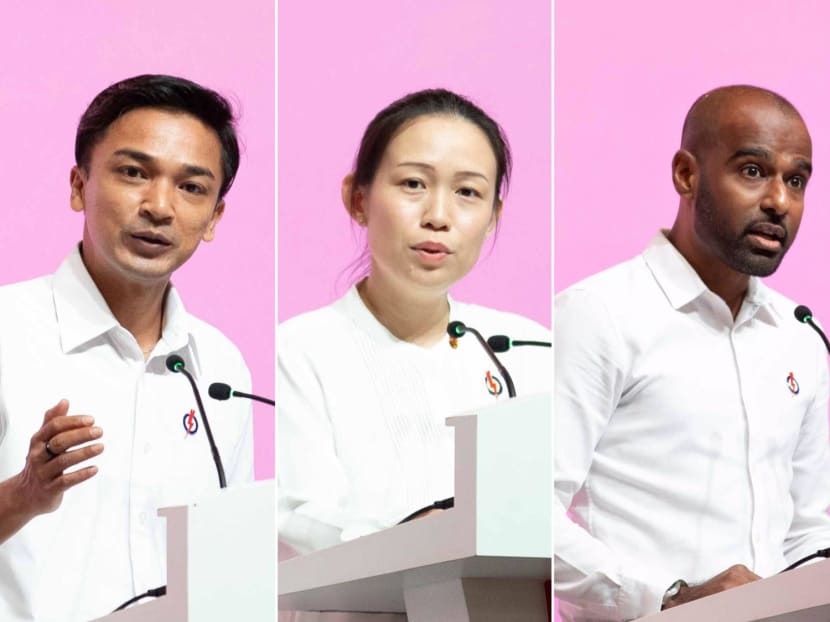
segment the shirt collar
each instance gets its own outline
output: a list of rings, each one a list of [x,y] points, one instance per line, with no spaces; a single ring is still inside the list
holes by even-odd
[[[200,361],[198,343],[192,330],[192,320],[186,310],[177,290],[170,284],[165,298],[164,317],[162,331],[162,335],[159,346],[154,351],[154,356],[166,356],[171,353],[176,352],[184,358],[188,366],[193,368],[196,373],[200,373]]]
[[[642,256],[664,294],[675,309],[679,309],[706,294],[714,295],[708,288],[694,269],[668,239],[666,230],[661,230],[652,240]],[[776,325],[783,316],[781,310],[776,307],[768,289],[758,277],[750,276],[747,292],[739,317],[743,316],[745,310],[752,316],[757,314],[757,318]]]
[[[346,315],[352,319],[358,327],[371,336],[377,341],[392,344],[405,344],[421,350],[427,350],[431,349],[406,342],[396,337],[382,324],[378,320],[364,302],[359,293],[355,283],[337,305],[343,305]],[[447,297],[450,321],[457,319],[456,314],[459,310],[458,304],[448,295]],[[442,343],[446,344],[448,340],[441,340],[431,348],[438,348]]]
[[[55,273],[52,284],[53,296],[61,346],[64,353],[68,353],[100,337],[110,334],[121,334],[120,338],[114,338],[116,344],[120,343],[128,333],[117,321],[84,265],[77,245]],[[165,297],[164,320],[161,340],[154,350],[153,358],[175,352],[184,357],[187,364],[199,371],[198,353],[191,328],[192,321],[175,289],[171,284]]]
[[[776,326],[780,324],[782,319],[786,318],[787,314],[787,309],[782,307],[773,297],[770,291],[758,277],[751,277],[743,305],[752,305],[756,312],[758,318]]]

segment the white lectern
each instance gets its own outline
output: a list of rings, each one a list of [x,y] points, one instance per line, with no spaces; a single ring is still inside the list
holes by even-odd
[[[823,561],[735,588],[652,615],[639,619],[645,622],[826,622],[830,621],[830,560]]]
[[[452,417],[447,422],[455,427],[455,508],[278,564],[280,610],[321,611],[406,612],[409,622],[495,622],[499,621],[546,622],[548,618],[544,582],[550,579],[552,474],[551,459],[551,403],[548,395],[514,399],[481,410],[475,415]]]
[[[274,481],[270,480],[224,489],[194,504],[160,509],[159,514],[167,518],[167,592],[165,596],[140,602],[126,609],[98,619],[94,622],[223,622],[231,620],[254,622],[275,620],[274,598],[275,586],[275,560]]]

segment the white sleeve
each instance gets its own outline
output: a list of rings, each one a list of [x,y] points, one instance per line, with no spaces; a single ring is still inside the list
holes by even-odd
[[[816,393],[810,408],[807,412],[801,426],[800,436],[793,454],[793,476],[790,490],[793,503],[793,517],[784,547],[785,555],[788,565],[823,548],[830,547],[830,518],[827,513],[830,502],[830,446],[828,442],[828,369],[824,350],[817,348],[816,362],[818,383]]]
[[[554,512],[555,553],[554,558],[555,592],[560,599],[577,605],[600,619],[629,620],[660,610],[664,593],[677,578],[652,565],[647,566],[610,548],[568,517],[567,512],[576,494],[581,492],[592,463],[594,452],[620,400],[625,385],[628,354],[613,318],[600,298],[583,290],[572,288],[556,297],[554,312],[555,358],[554,387],[554,415],[555,419],[554,462],[555,491]]]
[[[278,424],[277,461],[278,495],[278,527],[281,540],[301,554],[340,543],[342,529],[349,523],[343,508],[343,501],[348,495],[348,479],[337,457],[334,435],[325,404],[324,392],[313,362],[301,346],[281,340],[277,358]]]

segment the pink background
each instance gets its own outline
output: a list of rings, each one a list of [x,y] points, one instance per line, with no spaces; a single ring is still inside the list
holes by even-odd
[[[820,0],[783,3],[778,0],[735,1],[699,0],[690,4],[643,0],[623,2],[555,2],[555,287],[558,292],[582,278],[639,253],[659,228],[672,226],[678,202],[670,177],[670,161],[679,144],[683,118],[695,98],[711,88],[732,83],[756,84],[780,92],[800,110],[812,134],[814,174],[806,191],[806,206],[798,238],[776,274],[766,282],[800,303],[809,304],[817,318],[830,325],[830,289],[823,273],[830,259],[827,237],[830,227],[830,94],[826,78],[830,73],[830,40],[827,35],[830,6]]]
[[[825,26],[830,18],[830,7],[819,0],[785,4],[773,0],[745,1],[699,0],[679,11],[672,2],[640,1],[621,3],[556,2],[555,24],[555,287],[558,292],[577,280],[639,253],[660,227],[671,227],[679,201],[671,182],[670,161],[679,144],[683,118],[696,97],[715,86],[736,83],[756,84],[780,92],[799,109],[812,134],[814,174],[807,189],[804,215],[798,237],[777,273],[766,282],[799,302],[809,305],[820,320],[830,324],[830,292],[820,272],[830,259],[827,237],[830,226],[830,135],[830,95],[825,78],[830,72],[830,45]]]
[[[534,0],[520,4],[466,0],[358,0],[354,2],[323,2],[282,1],[279,7],[278,58],[279,85],[278,136],[279,320],[331,303],[348,288],[347,267],[362,251],[364,238],[351,224],[340,198],[341,179],[349,172],[365,126],[380,109],[406,93],[439,85],[469,96],[505,128],[514,153],[514,179],[506,199],[501,225],[491,253],[487,244],[477,267],[452,290],[455,298],[520,313],[550,326],[550,1]]]
[[[217,326],[240,348],[251,370],[256,393],[274,394],[274,3],[270,0],[247,2],[245,11],[223,9],[217,2],[146,0],[138,4],[76,1],[13,3],[4,6],[0,27],[0,119],[3,149],[3,225],[0,229],[0,284],[52,273],[82,235],[82,216],[69,210],[69,171],[74,162],[74,135],[78,119],[95,94],[113,82],[139,73],[169,73],[184,76],[229,96],[240,116],[239,134],[244,147],[238,177],[227,197],[227,209],[213,243],[201,246],[190,262],[174,276],[189,312]],[[272,408],[257,408],[255,416],[256,472],[258,479],[274,477],[274,428]]]

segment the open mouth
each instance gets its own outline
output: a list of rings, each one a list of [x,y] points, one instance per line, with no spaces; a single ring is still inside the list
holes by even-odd
[[[141,242],[152,245],[162,247],[171,245],[170,241],[163,235],[152,232],[142,231],[130,234],[131,237]]]
[[[761,250],[773,252],[783,248],[787,239],[787,231],[783,226],[767,222],[763,222],[753,225],[748,229],[746,234],[756,246]]]

